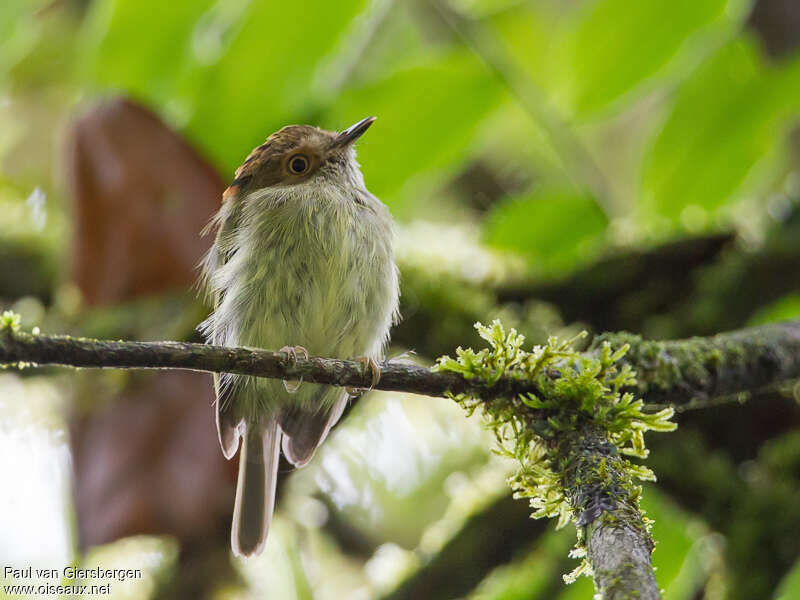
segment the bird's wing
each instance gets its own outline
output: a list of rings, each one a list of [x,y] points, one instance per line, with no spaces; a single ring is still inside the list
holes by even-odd
[[[217,322],[218,316],[217,310],[222,298],[222,291],[215,282],[215,275],[231,258],[236,250],[236,233],[242,213],[241,188],[247,182],[238,178],[239,172],[237,170],[237,179],[224,191],[222,207],[209,224],[208,229],[216,229],[215,241],[202,263],[203,286],[214,307],[214,311],[200,327],[208,342],[215,345],[225,345],[227,341],[226,336],[226,324]],[[226,373],[214,373],[213,377],[216,399],[216,421],[219,440],[224,456],[230,460],[236,452],[239,445],[239,421],[235,417],[232,405],[232,397],[236,381],[233,375]]]
[[[323,442],[331,428],[340,418],[346,406],[348,398],[347,393],[337,388],[320,386],[319,395],[334,395],[338,397],[332,402],[326,398],[315,398],[313,405],[330,407],[317,410],[293,406],[285,410],[278,419],[283,434],[282,449],[288,461],[298,468],[305,465],[312,457],[317,447]]]

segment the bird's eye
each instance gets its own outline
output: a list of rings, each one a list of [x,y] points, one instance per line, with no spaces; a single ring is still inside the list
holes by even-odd
[[[309,161],[307,157],[303,155],[299,154],[290,158],[288,162],[288,166],[291,173],[298,175],[305,173],[309,167]]]

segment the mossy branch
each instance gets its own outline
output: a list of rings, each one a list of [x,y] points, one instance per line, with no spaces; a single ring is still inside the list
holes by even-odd
[[[637,372],[637,394],[649,404],[681,404],[697,399],[754,391],[800,377],[800,322],[789,322],[721,334],[713,337],[651,343],[631,334],[606,334],[598,339],[609,341],[613,348],[628,344],[631,348],[622,360]],[[89,368],[183,369],[212,372],[225,372],[280,379],[296,379],[330,385],[369,388],[372,377],[360,362],[316,357],[289,363],[285,353],[256,349],[234,348],[179,342],[142,342],[99,340],[52,335],[33,335],[13,326],[14,316],[8,313],[0,319],[0,365],[56,365]],[[405,362],[391,361],[380,365],[381,378],[375,389],[439,396],[464,393],[486,399],[540,392],[536,384],[513,376],[500,377],[491,387],[484,382],[451,372],[437,372]]]
[[[637,371],[636,393],[645,398],[648,404],[685,404],[691,401],[757,391],[784,381],[800,378],[800,321],[789,321],[730,332],[708,337],[695,337],[682,340],[660,341],[643,340],[640,336],[627,333],[607,333],[594,338],[593,347],[597,348],[607,341],[615,348],[626,344],[631,347],[624,360]]]
[[[584,560],[565,580],[571,581],[581,574],[594,575],[596,587],[604,600],[629,597],[659,598],[659,591],[649,557],[655,544],[650,537],[650,523],[639,510],[641,487],[636,480],[655,480],[654,474],[643,465],[631,462],[626,456],[646,458],[644,431],[672,431],[672,407],[653,413],[643,411],[643,401],[625,390],[637,382],[631,366],[621,361],[629,346],[613,349],[607,341],[590,353],[578,353],[570,343],[551,338],[546,345],[524,350],[524,338],[512,329],[507,333],[497,320],[489,327],[477,325],[479,334],[490,346],[479,351],[458,349],[456,358],[442,357],[437,368],[492,382],[506,376],[535,382],[539,392],[487,400],[464,394],[451,396],[470,413],[480,407],[488,427],[495,433],[499,453],[516,460],[520,466],[510,483],[517,497],[529,497],[534,517],[556,517],[559,528],[572,521],[577,527],[578,541],[571,555]]]
[[[569,504],[572,509],[580,511],[577,523],[579,530],[578,556],[586,555],[586,561],[573,572],[572,578],[585,570],[593,576],[596,588],[603,600],[622,600],[634,597],[641,600],[654,600],[661,597],[651,562],[654,543],[650,534],[651,521],[645,517],[639,506],[641,488],[634,483],[634,477],[649,479],[651,474],[639,472],[620,454],[603,429],[588,423],[573,432],[567,433],[559,444],[559,454],[567,466],[562,483],[570,491]]]

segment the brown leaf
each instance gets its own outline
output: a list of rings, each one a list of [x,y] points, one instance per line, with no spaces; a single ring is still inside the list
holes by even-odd
[[[196,266],[211,242],[210,236],[201,239],[200,232],[217,209],[225,186],[217,173],[189,145],[148,110],[127,99],[115,99],[96,106],[77,121],[69,137],[67,171],[74,202],[74,277],[89,305],[119,303],[142,295],[191,285],[196,276]]]
[[[220,452],[212,414],[213,393],[210,375],[183,371],[167,371],[139,378],[108,405],[107,409],[89,414],[75,424],[72,434],[75,471],[75,489],[81,547],[104,543],[129,535],[144,533],[175,535],[183,544],[217,536],[226,541],[233,501],[236,461],[226,461]]]

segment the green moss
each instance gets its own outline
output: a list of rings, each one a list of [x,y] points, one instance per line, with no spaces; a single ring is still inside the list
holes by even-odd
[[[0,316],[0,335],[11,336],[23,336],[27,335],[21,331],[21,318],[19,314],[9,310],[4,310]],[[19,370],[34,366],[34,363],[22,361],[11,363],[0,363],[0,370],[12,369]],[[36,335],[38,335],[38,328],[36,328],[37,332]]]
[[[551,337],[547,344],[523,350],[524,338],[512,329],[507,333],[498,320],[490,326],[475,324],[479,334],[490,346],[479,351],[458,348],[456,358],[442,357],[434,369],[457,372],[469,379],[478,378],[491,385],[504,376],[533,382],[540,393],[489,399],[460,395],[453,397],[469,414],[481,406],[488,427],[496,434],[498,452],[519,462],[519,469],[509,481],[517,497],[529,497],[534,518],[556,518],[558,528],[573,520],[578,527],[578,542],[572,556],[585,557],[584,529],[602,515],[603,519],[623,519],[649,530],[649,521],[643,518],[639,509],[641,487],[635,482],[654,479],[653,473],[645,466],[631,463],[627,456],[646,458],[647,452],[643,435],[647,430],[668,431],[675,429],[671,407],[655,413],[644,413],[642,400],[623,390],[636,386],[636,377],[630,365],[619,362],[630,347],[624,342],[614,351],[609,341],[602,342],[593,353],[580,353],[573,348],[573,340],[564,341]],[[572,580],[581,574],[590,574],[591,568],[585,559],[566,579]]]
[[[643,340],[640,336],[624,333],[607,333],[597,337],[593,343],[593,349],[597,350],[607,343],[616,348],[628,345],[631,349],[623,361],[646,367],[646,375],[638,380],[635,388],[639,394],[657,398],[659,392],[672,390],[679,386],[685,389],[687,400],[696,394],[702,396],[718,381],[725,380],[732,373],[747,373],[761,368],[754,357],[765,357],[769,352],[763,348],[764,342],[754,337],[698,338],[665,342]],[[771,360],[778,362],[785,360],[778,351],[777,356],[770,356]]]
[[[21,318],[19,314],[9,310],[5,310],[0,316],[0,333],[14,333],[18,332],[20,328]]]

